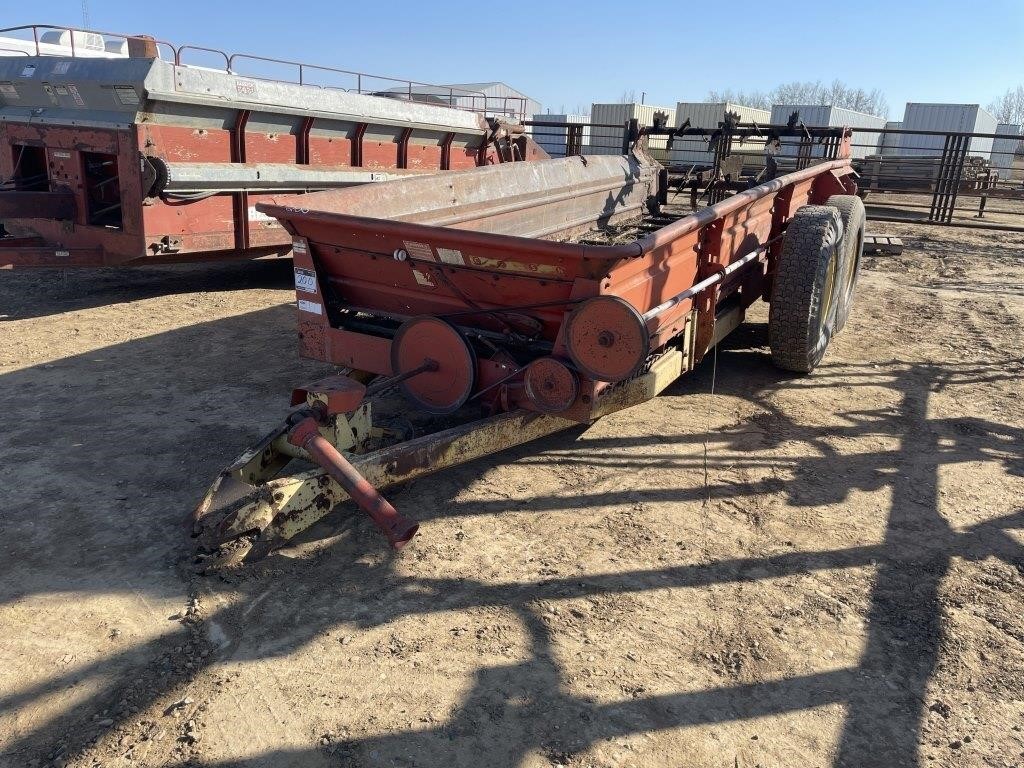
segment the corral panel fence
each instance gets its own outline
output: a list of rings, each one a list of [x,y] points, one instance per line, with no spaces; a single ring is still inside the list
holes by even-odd
[[[1017,126],[1001,126],[998,134],[914,130],[897,128],[851,129],[852,164],[859,175],[858,183],[872,220],[960,226],[975,226],[1024,232],[1024,135]],[[765,136],[751,135],[750,125],[743,125],[743,136],[727,136],[727,131],[706,130],[697,134],[651,137],[652,152],[667,169],[672,185],[705,184],[712,188],[714,179],[730,178],[732,189],[764,179],[769,154],[778,175],[835,157],[838,148],[833,138],[819,134],[826,129],[807,126],[807,136],[781,136],[777,145],[765,151],[770,126],[755,126]],[[624,153],[632,140],[630,124],[526,121],[527,130],[553,157]],[[721,196],[711,193],[693,198],[696,205],[713,203]]]

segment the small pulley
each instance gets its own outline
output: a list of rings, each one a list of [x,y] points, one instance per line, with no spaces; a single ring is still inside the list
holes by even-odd
[[[577,374],[563,361],[553,357],[542,357],[531,362],[524,371],[524,389],[531,403],[542,413],[559,413],[568,409],[575,401],[579,393],[579,382]]]

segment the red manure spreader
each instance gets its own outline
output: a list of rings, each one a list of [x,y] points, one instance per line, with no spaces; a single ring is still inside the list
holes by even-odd
[[[693,128],[640,130],[630,154],[516,163],[262,201],[257,210],[280,221],[293,239],[300,354],[338,366],[338,373],[295,390],[287,419],[222,473],[193,513],[193,531],[214,562],[263,557],[351,497],[373,520],[396,549],[416,535],[418,523],[396,512],[379,489],[539,438],[652,398],[688,370],[743,320],[746,309],[759,298],[770,302],[769,335],[772,359],[787,371],[811,372],[850,313],[866,222],[849,161],[849,131],[841,128],[816,129],[736,125],[728,129],[742,138],[800,134],[832,148],[828,156],[784,175],[741,179],[715,172],[710,178],[711,206],[681,211],[661,169],[646,151],[646,134],[660,130],[674,135],[701,133]]]

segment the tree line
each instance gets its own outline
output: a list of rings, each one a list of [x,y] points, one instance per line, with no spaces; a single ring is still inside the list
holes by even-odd
[[[880,89],[867,90],[850,86],[838,79],[827,85],[819,81],[795,81],[780,85],[767,92],[758,90],[748,91],[735,91],[731,89],[709,91],[704,101],[713,103],[730,102],[754,108],[769,109],[775,104],[798,104],[835,106],[886,118],[889,113],[889,105]]]
[[[1015,88],[1010,88],[1000,97],[992,101],[988,106],[988,111],[995,116],[999,123],[1006,123],[1019,125],[1024,124],[1024,85],[1019,85]]]

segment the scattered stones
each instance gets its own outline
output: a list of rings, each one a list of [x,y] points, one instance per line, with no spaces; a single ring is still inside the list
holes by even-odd
[[[193,703],[192,699],[188,697],[184,697],[168,706],[164,711],[164,716],[173,715],[177,716],[179,710]]]
[[[937,713],[944,718],[948,718],[952,711],[951,705],[941,700],[937,700],[930,705],[929,710]]]

